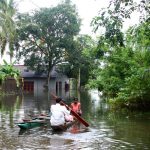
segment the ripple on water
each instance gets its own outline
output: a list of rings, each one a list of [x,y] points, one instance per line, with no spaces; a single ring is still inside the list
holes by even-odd
[[[108,136],[107,132],[108,132],[107,130],[103,130],[95,129],[90,128],[87,132],[85,132],[73,134],[69,132],[64,132],[63,134],[59,135],[52,135],[51,138],[53,138],[54,141],[57,141],[58,137],[59,139],[63,139],[65,141],[70,141],[70,143],[66,144],[64,144],[66,148],[72,147],[73,149],[73,146],[75,150],[77,148],[81,149],[81,148],[86,150],[99,149],[115,149],[119,148],[124,149],[129,149],[129,148],[133,149],[136,147],[130,143],[120,140],[115,139],[110,136]]]

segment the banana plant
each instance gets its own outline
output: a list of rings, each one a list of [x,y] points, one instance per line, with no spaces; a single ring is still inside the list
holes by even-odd
[[[4,81],[6,79],[10,77],[13,77],[15,79],[17,86],[18,88],[19,86],[19,80],[20,74],[19,69],[18,71],[15,67],[14,69],[14,63],[16,62],[11,63],[13,64],[8,64],[4,59],[3,63],[4,61],[4,65],[1,65],[0,68],[0,80]]]

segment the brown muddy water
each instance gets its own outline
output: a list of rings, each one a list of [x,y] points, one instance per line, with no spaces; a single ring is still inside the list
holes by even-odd
[[[124,112],[112,112],[109,108],[108,104],[104,103],[99,93],[95,91],[91,91],[89,92],[85,91],[77,94],[82,104],[83,118],[91,125],[87,128],[80,124],[70,127],[67,131],[63,132],[53,132],[49,125],[45,126],[33,128],[28,130],[21,130],[17,125],[18,122],[22,121],[23,118],[29,117],[29,114],[34,114],[49,113],[49,107],[53,102],[47,100],[47,94],[40,95],[26,94],[22,96],[9,96],[0,98],[0,150],[79,150],[143,150],[150,150],[150,113],[140,113],[134,112],[130,113]],[[66,99],[66,103],[70,104],[72,98],[69,93],[62,97]]]

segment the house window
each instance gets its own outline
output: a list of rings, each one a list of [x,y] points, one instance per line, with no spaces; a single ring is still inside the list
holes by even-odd
[[[24,84],[24,91],[27,92],[33,92],[34,90],[34,82],[32,81],[25,81]]]
[[[68,91],[69,89],[69,85],[66,81],[65,83],[65,91]]]

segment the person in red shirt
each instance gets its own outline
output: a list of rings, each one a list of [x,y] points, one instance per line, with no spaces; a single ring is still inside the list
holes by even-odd
[[[77,114],[81,116],[82,113],[81,108],[81,104],[78,100],[78,98],[74,98],[74,100],[71,104],[70,106],[73,111],[77,113]]]

